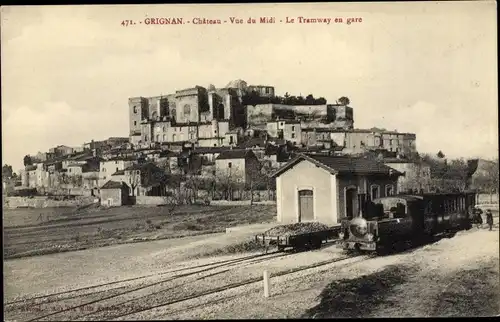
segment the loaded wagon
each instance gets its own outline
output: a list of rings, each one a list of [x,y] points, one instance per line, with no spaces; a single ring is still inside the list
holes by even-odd
[[[261,244],[265,249],[265,253],[267,253],[270,245],[277,246],[279,252],[287,248],[291,248],[302,251],[303,250],[317,249],[321,248],[323,242],[333,241],[338,239],[338,235],[340,231],[340,226],[336,227],[328,227],[328,226],[316,223],[297,223],[299,224],[285,225],[276,227],[265,232],[265,233],[256,235],[255,238],[256,242]]]

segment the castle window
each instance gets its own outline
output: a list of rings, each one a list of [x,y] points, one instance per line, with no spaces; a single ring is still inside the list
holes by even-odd
[[[291,136],[292,139],[295,138],[295,133],[292,133]]]
[[[138,125],[137,124],[137,121],[134,121],[134,126]]]
[[[292,126],[292,131],[295,131],[295,126]]]
[[[189,104],[185,104],[187,105],[184,105],[183,112],[184,110],[184,114],[190,114],[191,112],[191,108]]]
[[[228,162],[228,168],[232,168],[232,163],[230,162]]]
[[[134,106],[133,109],[134,114],[137,114],[137,106]]]

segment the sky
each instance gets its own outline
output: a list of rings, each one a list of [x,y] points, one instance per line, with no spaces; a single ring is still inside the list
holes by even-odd
[[[18,6],[1,8],[2,161],[13,166],[16,171],[22,167],[23,157],[59,145],[79,146],[91,140],[102,140],[112,136],[128,136],[128,97],[155,96],[198,85],[222,87],[232,80],[243,79],[249,84],[274,86],[278,95],[288,92],[293,95],[324,97],[332,103],[341,96],[348,96],[354,109],[354,127],[359,128],[381,127],[391,130],[416,133],[419,152],[436,154],[440,149],[447,157],[470,157],[493,158],[498,156],[498,124],[496,2],[469,2],[286,4],[66,6]],[[190,21],[194,18],[220,19],[229,23],[218,25],[147,25],[138,23],[149,17],[179,17]],[[316,24],[278,23],[299,16],[310,18],[343,18],[344,23]],[[276,17],[276,24],[230,24],[230,17],[243,18]],[[346,24],[346,18],[361,18],[362,22]],[[124,19],[136,21],[136,25],[121,26]]]

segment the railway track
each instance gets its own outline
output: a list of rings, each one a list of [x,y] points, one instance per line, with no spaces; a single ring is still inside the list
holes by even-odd
[[[5,303],[4,305],[14,305],[14,304],[30,302],[42,299],[49,299],[49,298],[67,294],[75,293],[87,290],[97,289],[98,288],[113,285],[130,282],[157,276],[161,276],[182,271],[193,270],[199,268],[206,268],[206,267],[233,263],[260,257],[263,255],[261,254],[257,254],[239,258],[220,261],[209,263],[188,267],[186,267],[168,270],[164,272],[144,275],[137,277],[120,280],[84,287],[44,295],[40,295],[32,297],[19,299]],[[268,255],[272,255],[278,252],[274,252],[272,253],[268,253]],[[83,294],[79,296],[86,295]]]
[[[150,274],[134,278],[106,283],[92,286],[44,295],[13,301],[6,303],[6,308],[19,304],[32,307],[38,305],[60,302],[82,297],[90,297],[99,294],[108,293],[103,297],[77,305],[65,307],[64,309],[54,311],[50,313],[30,319],[29,321],[35,321],[66,312],[80,309],[84,307],[118,297],[127,295],[145,289],[187,277],[221,268],[225,268],[224,270],[206,275],[202,275],[194,280],[196,281],[226,272],[233,266],[242,264],[248,265],[280,257],[291,255],[282,253],[274,252],[275,253],[253,255],[240,258],[204,264],[193,267],[182,268],[171,270],[157,274]],[[156,276],[169,274],[182,271],[182,273],[154,282],[138,286],[128,290],[120,291],[120,290],[128,287],[122,286],[110,289],[96,291],[98,288],[116,284],[129,282]],[[80,294],[73,294],[87,290],[91,291]],[[107,294],[117,292],[117,293],[109,295]]]
[[[90,312],[76,316],[72,319],[64,318],[66,320],[80,320],[84,319],[91,320],[99,320],[103,319],[107,320],[121,318],[163,307],[167,307],[174,304],[208,296],[218,293],[263,281],[261,276],[233,283],[183,296],[178,296],[168,301],[140,307],[133,304],[142,301],[149,303],[154,302],[154,296],[173,290],[180,286],[171,286],[145,295],[133,297],[121,302],[106,306],[99,310]],[[157,286],[182,276],[177,276],[170,279],[161,281],[106,297],[71,307],[70,307],[28,320],[33,321],[39,320],[66,312],[80,309],[82,312],[84,307],[117,297],[127,295],[148,287]],[[305,266],[295,268],[273,274],[273,277],[278,277],[342,261],[355,257],[359,257],[359,255],[353,255],[335,259],[328,260]],[[239,263],[231,262],[224,270],[204,275],[192,280],[183,283],[183,286],[220,274],[226,273],[231,270],[231,265],[236,265]],[[286,254],[278,254],[278,256],[268,256],[276,253],[260,256],[244,264],[248,265],[280,257],[292,255],[294,253]],[[232,297],[229,297],[196,306],[201,306],[222,301]],[[113,315],[112,312],[122,310],[122,312]],[[221,264],[220,268],[226,264]],[[186,274],[196,274],[196,272]]]
[[[244,286],[253,284],[262,281],[262,277],[258,277],[252,278],[239,282],[229,284],[215,288],[195,294],[182,297],[158,304],[136,309],[131,312],[106,317],[107,320],[122,318],[132,315],[163,307],[169,306],[174,304],[207,296]],[[356,254],[357,255],[345,256],[339,258],[328,260],[305,266],[295,268],[273,274],[273,277],[279,277],[319,267],[343,261],[356,257],[360,257],[362,255]],[[209,302],[210,304],[226,300],[233,297],[229,297]],[[196,307],[204,305],[196,305]],[[368,258],[370,256],[364,256]]]

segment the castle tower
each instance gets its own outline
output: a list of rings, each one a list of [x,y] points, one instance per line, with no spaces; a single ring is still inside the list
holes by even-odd
[[[218,121],[214,119],[214,120],[211,121],[212,125],[212,135],[215,137],[219,137],[220,135],[219,130]]]
[[[148,99],[143,97],[133,97],[135,98],[130,98],[128,103],[129,107],[129,123],[130,135],[139,135],[141,132],[141,121],[145,118],[147,118],[148,112]]]

